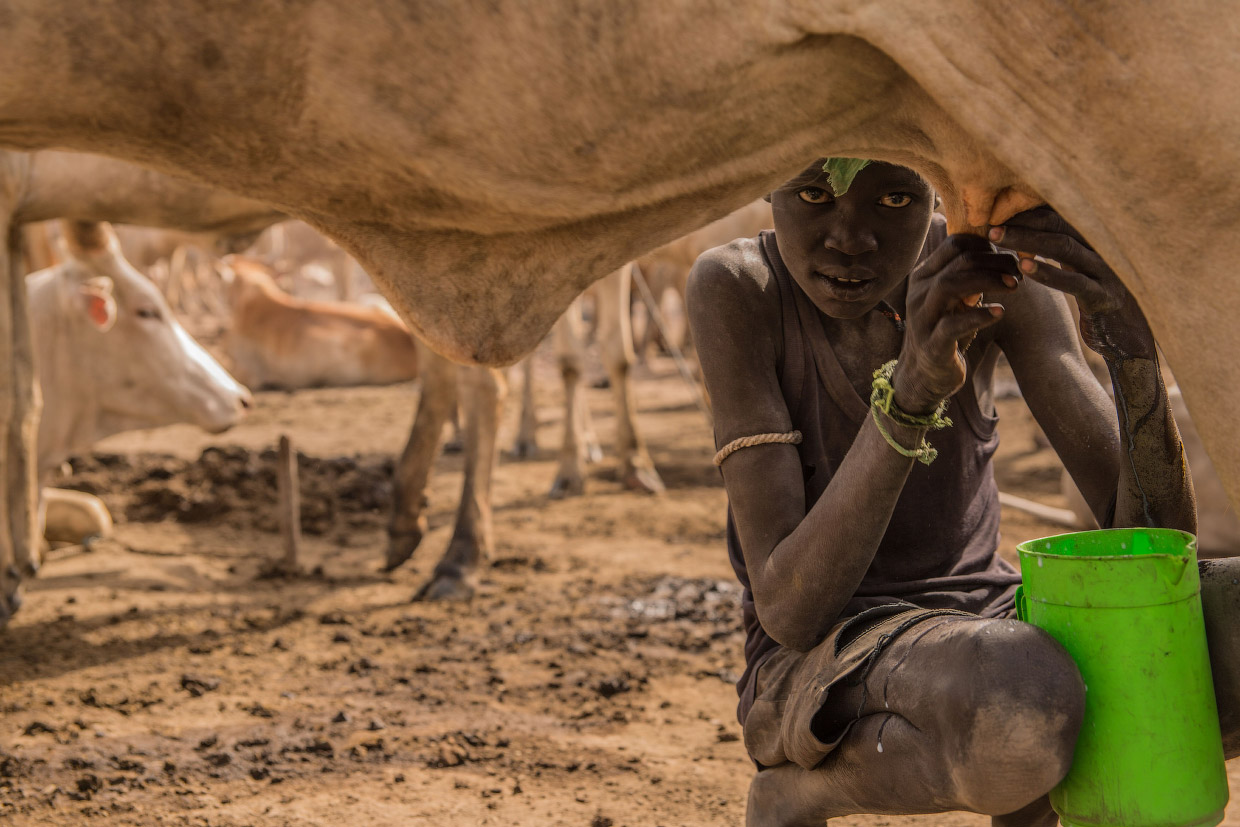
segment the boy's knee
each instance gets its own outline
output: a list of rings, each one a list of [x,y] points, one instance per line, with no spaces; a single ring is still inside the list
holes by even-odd
[[[1037,627],[1014,620],[989,620],[959,648],[955,737],[947,742],[949,765],[954,768],[953,779],[963,801],[976,811],[1000,815],[1017,809],[1049,791],[1068,772],[1084,709],[1085,690],[1075,663],[1059,643]]]

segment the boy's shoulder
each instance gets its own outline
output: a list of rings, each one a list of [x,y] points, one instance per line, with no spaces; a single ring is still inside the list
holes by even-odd
[[[708,250],[698,257],[689,275],[687,296],[691,304],[695,298],[709,300],[712,304],[738,302],[755,309],[755,305],[773,301],[778,308],[778,291],[773,274],[767,264],[757,237],[739,238]]]

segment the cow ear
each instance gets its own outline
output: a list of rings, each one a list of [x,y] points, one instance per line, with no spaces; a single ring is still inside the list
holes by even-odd
[[[88,280],[79,287],[79,292],[87,318],[100,332],[106,332],[114,325],[117,315],[117,309],[115,299],[112,292],[113,284],[110,278],[104,277],[96,277]]]

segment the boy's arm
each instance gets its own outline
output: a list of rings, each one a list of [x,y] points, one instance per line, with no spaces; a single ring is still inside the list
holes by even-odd
[[[914,460],[895,451],[868,416],[847,455],[818,502],[806,513],[802,468],[796,447],[771,443],[737,451],[724,462],[722,470],[760,620],[768,633],[782,645],[803,650],[811,649],[829,630],[855,592],[872,561]],[[688,314],[714,410],[716,441],[720,447],[739,437],[788,432],[793,426],[776,376],[782,332],[778,289],[749,241],[718,248],[700,260],[690,275],[687,298]],[[948,250],[938,258],[953,271],[943,281],[962,295],[975,294],[980,280],[998,280],[993,273],[979,274],[967,265],[973,260]],[[970,309],[954,316],[934,341],[946,337],[955,356],[955,338],[996,318],[989,309]],[[905,427],[889,421],[884,424],[894,439],[909,448],[919,445],[925,430]],[[947,393],[935,396],[934,381],[915,371],[919,402],[932,408]],[[912,396],[897,395],[897,404],[913,406]]]
[[[1112,272],[1073,229],[1048,209],[1020,214],[1000,229],[1003,245],[1055,259],[1062,267],[1031,261],[1023,266],[1028,278],[1054,290],[1031,285],[997,337],[1009,359],[1028,402],[1102,526],[1152,526],[1196,530],[1195,500],[1184,454],[1160,370],[1153,336],[1133,297]],[[1090,375],[1080,351],[1067,302],[1056,290],[1074,294],[1082,311],[1081,329],[1085,342],[1106,359],[1116,396],[1113,405]]]
[[[721,466],[760,621],[771,636],[785,646],[807,651],[823,637],[850,599],[870,563],[913,461],[892,450],[869,424],[861,433],[830,487],[807,515],[803,474],[797,447],[783,443],[747,447],[729,456]],[[736,243],[699,259],[689,278],[686,304],[715,421],[716,443],[721,447],[739,437],[792,431],[792,422],[779,385],[777,370],[782,331],[778,288],[759,259],[737,274],[736,264],[745,258]],[[919,441],[921,434],[901,431],[893,435],[910,447]]]

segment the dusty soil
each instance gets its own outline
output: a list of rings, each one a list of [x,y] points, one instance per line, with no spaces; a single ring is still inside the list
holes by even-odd
[[[462,474],[459,455],[441,457],[430,495],[431,531],[412,563],[390,575],[379,572],[390,491],[387,475],[412,419],[417,386],[261,394],[246,424],[215,438],[183,426],[114,438],[74,464],[66,484],[101,494],[119,521],[113,541],[55,551],[27,592],[26,606],[0,637],[0,821],[14,826],[106,822],[121,825],[579,825],[583,827],[741,824],[750,769],[738,738],[732,682],[742,666],[738,595],[723,549],[724,494],[711,463],[711,437],[687,390],[665,359],[638,373],[637,389],[642,425],[669,491],[656,498],[622,491],[611,458],[595,468],[585,499],[548,501],[561,418],[557,378],[546,358],[539,365],[541,456],[521,464],[504,455],[495,482],[497,555],[471,605],[439,605],[409,601],[446,545]],[[264,563],[279,554],[272,449],[280,434],[289,434],[302,454],[306,577],[263,578]],[[1058,464],[1049,450],[1038,448],[1021,402],[1004,399],[999,477],[1004,489],[1058,505]],[[953,814],[906,818],[859,816],[833,822],[858,827],[989,824],[979,816]],[[1056,530],[1017,514],[1004,513],[1004,548]],[[607,390],[588,391],[605,446],[612,426]],[[516,412],[509,410],[501,441],[510,443]],[[1225,823],[1240,825],[1240,806]]]

